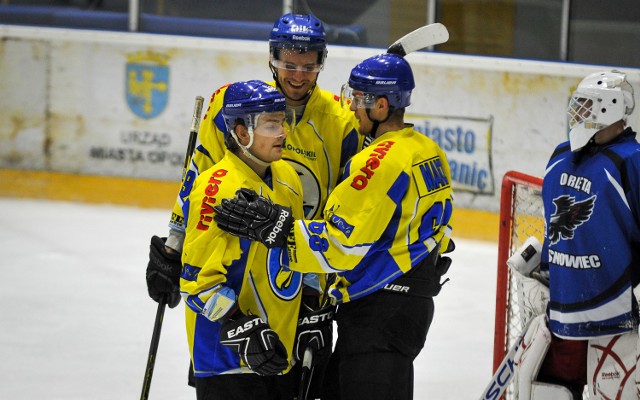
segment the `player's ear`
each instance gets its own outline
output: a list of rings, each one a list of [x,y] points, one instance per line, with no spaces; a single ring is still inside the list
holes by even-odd
[[[381,96],[377,98],[375,105],[375,107],[381,111],[383,111],[389,108],[389,103],[388,98],[384,96]]]
[[[240,142],[243,146],[246,146],[250,141],[250,139],[249,134],[247,129],[244,125],[240,124],[238,124],[234,129],[234,131]]]

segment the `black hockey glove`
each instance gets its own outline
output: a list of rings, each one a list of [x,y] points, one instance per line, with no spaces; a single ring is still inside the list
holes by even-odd
[[[293,351],[294,358],[298,361],[303,361],[305,350],[310,346],[315,352],[315,359],[320,360],[325,359],[330,355],[332,347],[332,341],[333,327],[332,323],[335,310],[335,307],[331,306],[312,311],[304,310],[304,304],[298,321],[295,344]]]
[[[447,277],[443,282],[441,279],[448,271],[452,262],[451,257],[439,255],[437,247],[433,252],[433,254],[436,258],[434,263],[432,255],[428,256],[425,262],[433,265],[426,265],[427,271],[429,271],[427,281],[428,283],[427,288],[433,298],[439,294],[444,284],[450,280]],[[451,239],[447,248],[444,253],[451,253],[455,248],[455,244]]]
[[[434,248],[426,258],[421,261],[402,277],[399,279],[403,282],[398,285],[405,285],[409,287],[408,294],[412,294],[422,297],[434,297],[439,294],[444,284],[449,281],[449,277],[442,281],[442,277],[448,272],[452,261],[450,257],[439,255],[439,248]],[[448,253],[454,250],[454,246],[451,240],[450,245],[444,253]]]
[[[274,203],[249,189],[242,188],[237,191],[234,199],[223,199],[220,205],[214,207],[215,212],[214,219],[221,229],[234,235],[258,241],[270,248],[286,246],[287,237],[294,221],[290,208],[284,207]]]
[[[167,296],[167,303],[170,308],[176,307],[179,303],[181,299],[179,291],[179,283],[182,266],[180,253],[167,253],[165,249],[165,244],[166,238],[161,238],[155,235],[151,238],[149,260],[146,272],[146,279],[149,296],[156,302],[160,302],[165,295]]]
[[[222,325],[220,335],[220,343],[235,350],[248,368],[260,375],[276,375],[285,370],[288,366],[288,358],[286,349],[280,340],[278,334],[270,328],[271,327],[258,316],[247,316],[237,312],[236,315],[240,314],[239,318],[235,319],[227,319]]]

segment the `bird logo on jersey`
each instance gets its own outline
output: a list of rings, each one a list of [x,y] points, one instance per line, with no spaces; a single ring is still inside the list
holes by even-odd
[[[588,220],[592,214],[596,197],[595,195],[583,201],[575,201],[575,197],[564,195],[554,199],[553,202],[556,207],[555,213],[551,215],[548,230],[548,238],[553,245],[562,239],[572,239],[576,228]]]

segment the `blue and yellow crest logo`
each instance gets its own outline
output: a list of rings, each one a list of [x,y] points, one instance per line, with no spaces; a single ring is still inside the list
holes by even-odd
[[[140,117],[148,119],[153,118],[160,114],[165,108],[168,102],[169,78],[168,56],[150,51],[143,51],[127,55],[126,78],[127,102],[131,110]]]

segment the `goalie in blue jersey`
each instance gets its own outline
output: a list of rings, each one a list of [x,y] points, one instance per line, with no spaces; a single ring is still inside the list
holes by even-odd
[[[547,314],[552,335],[551,343],[536,380],[563,385],[571,390],[573,399],[581,399],[584,385],[588,383],[590,398],[638,399],[639,390],[636,364],[638,356],[638,299],[634,289],[640,281],[640,148],[634,130],[625,123],[634,109],[633,89],[621,71],[608,71],[591,74],[582,80],[570,99],[568,110],[570,134],[568,140],[557,147],[549,160],[544,177],[542,193],[546,225],[541,264],[543,271],[548,270],[550,295]]]

